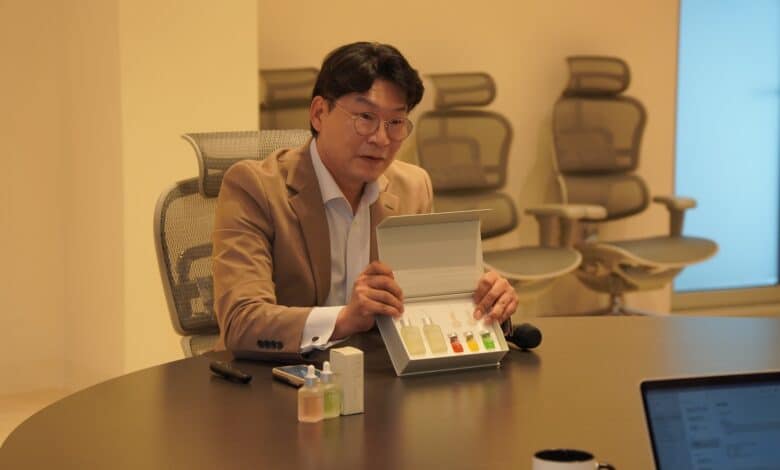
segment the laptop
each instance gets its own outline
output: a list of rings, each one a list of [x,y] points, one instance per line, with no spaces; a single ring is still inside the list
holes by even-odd
[[[643,381],[641,387],[645,414],[657,470],[709,470],[780,469],[780,371],[726,375],[649,380]]]

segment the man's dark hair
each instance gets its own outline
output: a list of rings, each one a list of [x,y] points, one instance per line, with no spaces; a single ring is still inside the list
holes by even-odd
[[[370,89],[375,80],[382,79],[395,84],[404,92],[408,111],[412,110],[422,99],[424,87],[418,73],[395,47],[385,44],[366,42],[357,42],[339,47],[328,54],[324,60],[312,92],[312,97],[321,96],[331,104],[340,97],[350,93],[363,93]],[[316,137],[318,132],[310,125],[312,134]]]

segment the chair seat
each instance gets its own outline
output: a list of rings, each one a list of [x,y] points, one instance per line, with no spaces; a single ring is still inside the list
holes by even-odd
[[[574,270],[580,264],[581,256],[577,251],[568,248],[548,247],[522,247],[511,249],[487,252],[483,254],[484,263],[487,267],[496,271],[509,279],[524,281],[532,281],[558,277]]]
[[[659,236],[645,239],[626,240],[611,242],[599,242],[581,245],[580,248],[586,258],[596,251],[610,251],[619,253],[629,261],[642,265],[649,265],[667,268],[680,268],[703,261],[716,253],[718,248],[716,243],[711,240],[693,237],[684,237]]]
[[[219,335],[194,335],[190,336],[184,336],[180,341],[186,357],[198,356],[214,350],[215,345],[219,338]]]

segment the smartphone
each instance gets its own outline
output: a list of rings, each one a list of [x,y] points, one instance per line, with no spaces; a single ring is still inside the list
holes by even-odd
[[[301,387],[304,383],[304,379],[308,370],[308,364],[296,364],[298,365],[293,365],[274,367],[272,370],[273,377],[295,387]],[[319,369],[315,369],[315,374],[319,377],[321,372]]]

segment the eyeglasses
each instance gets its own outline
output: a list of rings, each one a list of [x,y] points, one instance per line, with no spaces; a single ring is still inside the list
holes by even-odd
[[[350,111],[338,103],[333,103],[339,108],[351,115],[355,132],[359,135],[364,136],[371,136],[379,130],[380,124],[384,124],[387,135],[390,140],[397,141],[401,141],[408,137],[412,131],[413,127],[413,123],[407,118],[398,118],[387,120],[383,120],[376,114],[372,112],[359,112],[357,113]]]

